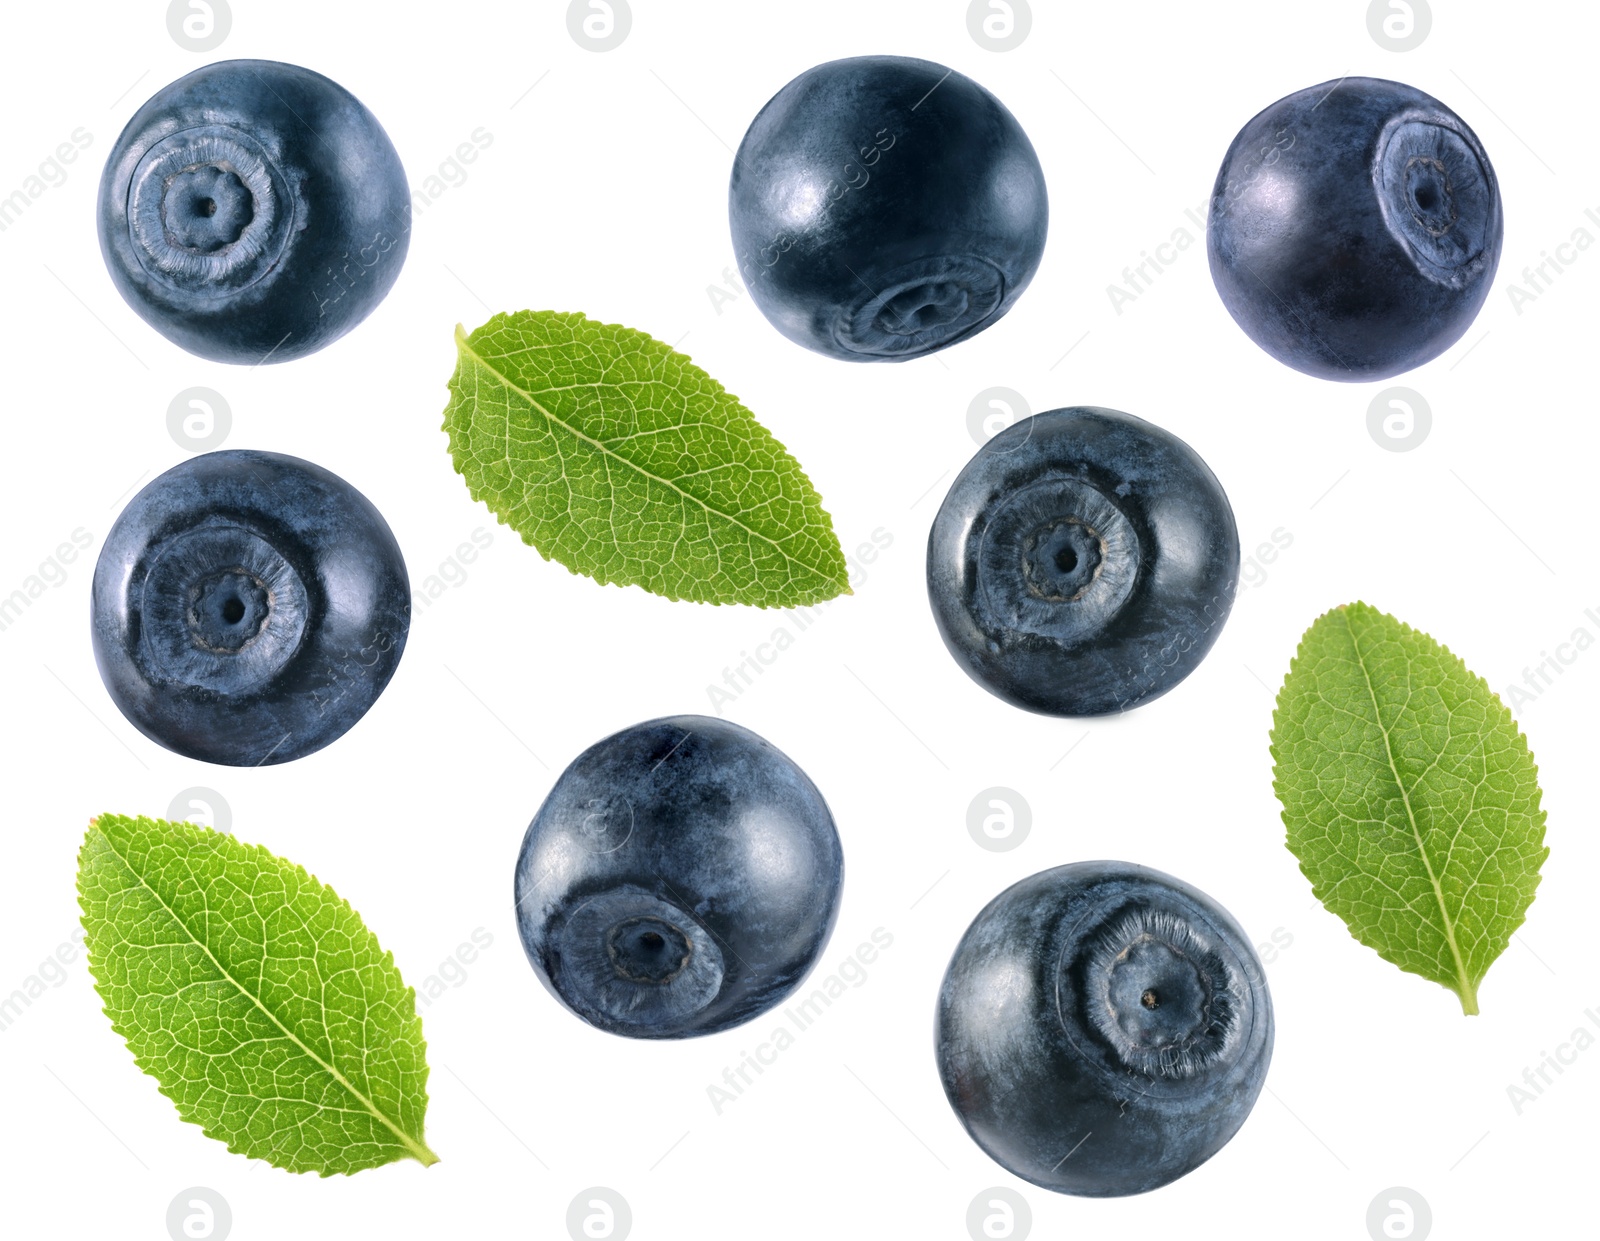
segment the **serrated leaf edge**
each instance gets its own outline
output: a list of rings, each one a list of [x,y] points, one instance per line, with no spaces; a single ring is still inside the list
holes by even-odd
[[[1339,919],[1353,938],[1405,972],[1417,973],[1389,956],[1384,947],[1367,939],[1340,914],[1328,905],[1305,863],[1287,843],[1287,836],[1292,830],[1284,795],[1284,786],[1277,776],[1280,755],[1276,738],[1283,709],[1283,699],[1290,680],[1301,662],[1307,641],[1317,626],[1330,617],[1341,614],[1371,695],[1370,677],[1344,613],[1353,610],[1391,619],[1407,634],[1423,638],[1437,646],[1460,671],[1483,687],[1511,724],[1522,753],[1528,755],[1534,781],[1538,844],[1545,849],[1534,879],[1535,891],[1542,881],[1542,864],[1550,852],[1543,842],[1547,814],[1542,805],[1542,792],[1537,779],[1539,768],[1526,738],[1512,713],[1484,678],[1473,672],[1463,659],[1437,638],[1365,602],[1358,600],[1350,604],[1341,604],[1316,617],[1302,635],[1274,703],[1273,726],[1269,734],[1269,751],[1274,763],[1273,788],[1281,806],[1280,817],[1286,832],[1286,847],[1296,859],[1298,867],[1312,885],[1314,894],[1328,911]],[[1465,1015],[1478,1015],[1477,989],[1488,969],[1475,980],[1467,978],[1460,952],[1455,940],[1453,921],[1444,905],[1442,892],[1420,838],[1410,803],[1409,793],[1401,782],[1394,763],[1388,734],[1380,722],[1376,725],[1383,736],[1391,772],[1405,802],[1407,815],[1447,930],[1446,938],[1457,966],[1458,986],[1444,985],[1459,997]],[[1507,932],[1507,940],[1526,922],[1525,910]],[[1374,714],[1376,719],[1376,703],[1374,694]]]
[[[375,1118],[392,1132],[410,1156],[427,1167],[440,1161],[422,1140],[412,1138],[362,1094],[333,1066],[328,1064],[301,1040],[221,965],[206,945],[194,937],[185,923],[122,854],[99,826],[98,816],[91,821],[79,854],[77,885],[80,907],[86,938],[86,954],[97,992],[103,1001],[109,1002],[102,989],[99,965],[103,957],[95,946],[93,933],[88,924],[89,911],[83,882],[85,855],[93,839],[97,839],[157,902],[194,945],[202,951],[222,978],[248,999],[292,1042],[336,1081]],[[321,890],[331,895],[372,935],[364,920],[348,901],[299,864],[274,854],[263,846],[239,841],[242,847],[279,865],[286,866]],[[184,1113],[181,1102],[138,1053],[133,1053],[137,1067],[156,1081],[158,1091],[172,1101],[182,1121],[198,1125],[209,1138],[224,1142],[230,1152],[254,1159],[258,1158]],[[132,1053],[129,1033],[106,1006],[101,1010]],[[424,1054],[423,1108],[426,1112],[426,1043],[423,1039],[421,1049]],[[167,821],[132,815],[135,823],[153,825]],[[405,994],[415,1013],[415,990],[407,985]],[[350,1175],[354,1173],[318,1169],[319,1176]],[[300,1174],[312,1168],[293,1169],[262,1159],[272,1166]],[[384,949],[382,962],[394,967],[393,953]],[[196,828],[202,834],[214,829]]]
[[[837,597],[853,595],[841,547],[838,558],[847,575],[842,582],[824,576],[821,571],[795,557],[776,541],[753,530],[733,516],[719,511],[665,479],[638,466],[552,413],[528,391],[513,383],[472,347],[471,337],[512,319],[515,314],[541,314],[545,311],[498,312],[469,334],[459,322],[454,329],[458,353],[466,353],[508,389],[519,394],[550,421],[646,479],[663,484],[706,511],[739,527],[752,537],[774,547],[788,561],[823,582],[816,593],[787,604],[755,603],[750,605],[737,600],[695,599],[665,591],[653,591],[638,584],[579,570],[558,560],[538,546],[529,535],[519,530],[488,501],[454,458],[455,445],[448,414],[443,428],[451,440],[452,463],[465,482],[473,501],[485,504],[499,523],[516,533],[522,541],[539,553],[544,560],[561,564],[571,575],[591,578],[603,585],[634,586],[675,602],[707,603],[713,606],[753,606],[764,609],[814,606]],[[685,355],[646,332],[620,324],[608,324],[578,312],[549,312],[624,333],[640,339],[663,356],[677,356],[700,372],[718,393],[724,394],[749,412],[743,401]],[[838,543],[831,516],[801,463],[763,424],[755,420],[769,438],[774,449],[794,465],[808,498],[815,500],[826,532]],[[819,593],[831,586],[840,587],[834,594]]]

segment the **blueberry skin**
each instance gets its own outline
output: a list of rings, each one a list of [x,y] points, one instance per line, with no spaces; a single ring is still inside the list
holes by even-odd
[[[360,323],[386,295],[401,271],[410,237],[410,191],[398,155],[377,119],[353,95],[326,77],[291,64],[236,59],[206,66],[170,83],[146,102],[123,129],[100,181],[98,223],[102,254],[114,282],[127,303],[163,336],[193,354],[215,361],[248,365],[292,360],[322,349]]]
[[[1356,382],[1381,380],[1420,366],[1450,348],[1468,328],[1490,292],[1503,240],[1502,204],[1494,170],[1479,140],[1461,118],[1437,100],[1400,82],[1350,77],[1291,94],[1257,115],[1237,135],[1216,178],[1206,241],[1213,280],[1229,313],[1252,340],[1278,360],[1316,378]]]
[[[1055,1192],[1094,1197],[1124,1196],[1154,1190],[1192,1171],[1227,1143],[1247,1118],[1265,1081],[1274,1043],[1274,1013],[1261,965],[1246,934],[1221,906],[1191,886],[1158,871],[1123,862],[1095,861],[1060,866],[1023,879],[990,902],[966,930],[948,966],[937,1001],[936,1052],[946,1096],[970,1135],[986,1153],[1017,1176]]]
[[[983,86],[934,62],[895,56],[866,56],[827,62],[800,74],[766,104],[743,136],[728,190],[732,239],[745,283],[766,318],[790,340],[835,358],[856,362],[901,361],[942,349],[986,328],[1008,311],[1030,282],[1042,257],[1049,217],[1045,181],[1034,149],[1012,114]]]
[[[310,754],[340,737],[364,715],[390,681],[405,646],[410,616],[410,584],[400,549],[379,511],[347,482],[315,464],[286,455],[249,450],[222,450],[198,456],[165,472],[140,491],[118,517],[98,558],[91,593],[93,645],[102,681],[122,714],[151,740],[185,757],[234,766],[274,765]]]
[[[945,645],[964,671],[987,690],[1017,707],[1056,716],[1092,716],[1128,710],[1165,694],[1197,667],[1219,635],[1235,598],[1239,566],[1238,534],[1228,498],[1204,461],[1179,438],[1137,417],[1100,407],[1051,410],[1017,422],[988,441],[954,480],[929,533],[926,574],[930,605]]]
[[[527,830],[516,866],[515,896],[520,935],[528,957],[546,988],[568,1009],[599,1030],[635,1038],[684,1038],[714,1033],[748,1021],[783,1001],[811,969],[835,926],[842,884],[843,856],[831,814],[818,789],[787,756],[755,733],[717,718],[686,715],[643,722],[590,746],[565,769]]]

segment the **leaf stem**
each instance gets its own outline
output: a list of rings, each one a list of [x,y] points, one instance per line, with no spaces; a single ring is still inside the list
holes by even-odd
[[[412,1157],[426,1168],[440,1162],[439,1158],[425,1143],[418,1141],[413,1143],[410,1139],[404,1139]]]

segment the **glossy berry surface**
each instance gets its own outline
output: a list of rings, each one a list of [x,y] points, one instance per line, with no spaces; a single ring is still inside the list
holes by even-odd
[[[1247,123],[1229,149],[1216,179],[1207,236],[1212,277],[1226,308],[1251,339],[1280,362],[1319,378],[1348,381],[1378,381],[1420,366],[1450,348],[1467,330],[1489,293],[1501,251],[1504,225],[1495,171],[1476,135],[1451,109],[1417,89],[1392,81],[1353,77],[1303,90],[1278,101]]]
[[[761,736],[721,719],[690,715],[642,722],[584,750],[563,772],[527,830],[516,866],[515,897],[522,943],[541,981],[571,1011],[598,1029],[635,1038],[681,1038],[713,1033],[749,1020],[782,1001],[806,975],[831,934],[839,905],[844,861],[832,817],[820,793],[800,768]]]
[[[91,591],[94,652],[103,682],[122,714],[150,739],[186,757],[235,766],[279,764],[314,752],[343,735],[375,703],[399,664],[409,627],[410,593],[407,571],[394,537],[378,510],[349,484],[323,468],[288,455],[226,449],[198,456],[165,472],[140,491],[118,517],[98,558]]]
[[[972,80],[932,62],[895,56],[864,56],[820,64],[795,78],[767,103],[747,130],[735,160],[728,195],[733,244],[745,283],[766,318],[790,340],[832,357],[852,361],[901,361],[947,347],[990,326],[1010,309],[1034,275],[1042,255],[1049,216],[1044,178],[1035,151],[1016,119],[990,92]]]
[[[102,253],[113,281],[128,304],[163,336],[190,352],[214,361],[251,365],[295,359],[325,347],[361,322],[383,298],[399,275],[409,243],[410,193],[397,152],[373,114],[338,83],[302,67],[270,61],[236,60],[207,65],[170,84],[147,101],[124,128],[105,166],[100,185],[98,220]]]
[[[1056,1192],[1097,1197],[1145,1193],[1187,1174],[1221,1149],[1244,1123],[1264,1083],[1275,1039],[1272,1005],[1259,960],[1239,924],[1210,897],[1170,875],[1129,863],[1100,861],[1060,866],[1023,879],[990,902],[964,932],[938,992],[936,1052],[946,1095],[971,1137],[992,1158],[1019,1177]]]
[[[1118,411],[1092,407],[1052,410],[1018,422],[987,441],[957,477],[932,524],[927,551],[927,590],[940,635],[957,662],[980,685],[1015,706],[1056,716],[1089,716],[1124,711],[1164,694],[1196,668],[1219,636],[1235,596],[1239,565],[1238,535],[1228,498],[1203,460],[1181,440],[1151,423]]]

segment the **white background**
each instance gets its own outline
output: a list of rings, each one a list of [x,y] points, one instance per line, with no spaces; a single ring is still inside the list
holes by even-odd
[[[352,901],[418,989],[480,927],[493,942],[423,1014],[432,1070],[427,1139],[444,1159],[321,1181],[239,1158],[182,1122],[108,1027],[80,954],[0,1038],[5,1233],[12,1236],[162,1238],[173,1195],[203,1185],[227,1198],[236,1238],[564,1237],[568,1202],[596,1184],[627,1198],[635,1237],[965,1237],[968,1203],[992,1185],[1021,1191],[1040,1237],[1366,1238],[1368,1203],[1391,1185],[1423,1194],[1440,1238],[1571,1236],[1590,1198],[1600,1050],[1588,1050],[1518,1116],[1506,1089],[1600,1010],[1593,950],[1596,652],[1586,652],[1518,713],[1541,767],[1551,855],[1529,919],[1481,988],[1482,1016],[1465,1019],[1453,994],[1384,963],[1317,904],[1284,844],[1266,745],[1273,697],[1301,632],[1326,608],[1360,597],[1435,635],[1502,691],[1580,627],[1596,635],[1593,333],[1600,252],[1587,251],[1519,314],[1510,285],[1581,226],[1600,237],[1592,96],[1596,9],[1438,3],[1422,46],[1396,54],[1372,38],[1361,1],[1273,6],[1039,4],[1022,46],[997,54],[973,40],[962,3],[635,4],[631,34],[615,51],[588,52],[569,35],[561,2],[383,6],[302,2],[238,3],[223,46],[197,56],[169,37],[162,2],[9,6],[1,87],[0,196],[18,187],[79,126],[92,144],[0,237],[5,396],[0,595],[20,587],[81,526],[92,545],[0,638],[7,822],[0,885],[0,996],[22,985],[75,929],[75,856],[86,821],[103,810],[164,816],[178,790],[205,785],[227,801],[236,834],[302,863]],[[817,978],[882,926],[893,947],[720,1116],[706,1090],[781,1024],[776,1014],[712,1038],[662,1045],[600,1035],[556,1006],[525,963],[511,916],[512,866],[523,830],[562,766],[600,736],[655,715],[710,710],[707,687],[792,617],[747,609],[693,607],[575,577],[540,557],[468,498],[440,431],[456,326],[522,307],[577,310],[675,342],[742,399],[807,468],[850,551],[881,527],[894,542],[725,712],[790,753],[829,797],[848,857],[842,914]],[[1279,1027],[1268,1088],[1237,1138],[1196,1174],[1134,1200],[1077,1201],[1015,1181],[968,1140],[943,1097],[930,1044],[934,995],[952,947],[978,908],[1019,877],[1072,859],[1132,859],[1184,877],[1225,904],[1259,943],[1292,939],[1267,966]],[[131,489],[190,455],[167,434],[168,403],[197,384],[221,392],[233,412],[228,446],[288,451],[327,466],[371,497],[393,526],[418,589],[481,527],[493,540],[460,581],[416,614],[399,673],[366,720],[324,752],[265,771],[209,767],[161,750],[124,722],[98,682],[87,631],[92,560]],[[1202,453],[1231,495],[1247,557],[1280,530],[1291,544],[1257,572],[1211,656],[1178,691],[1124,718],[1089,723],[1024,715],[975,687],[945,654],[924,601],[923,542],[945,486],[974,450],[967,405],[989,386],[1015,388],[1034,409],[1103,403],[1163,424]],[[725,220],[730,150],[766,98],[812,63],[876,51],[929,57],[971,75],[1002,97],[1034,141],[1051,190],[1051,232],[1039,275],[1008,318],[968,343],[907,365],[855,366],[801,351],[773,331],[742,293],[717,310],[707,292],[734,263]],[[356,332],[310,359],[253,370],[206,363],[165,342],[120,301],[102,265],[94,229],[96,179],[122,125],[159,86],[210,60],[248,56],[303,63],[354,90],[386,126],[417,189],[480,127],[493,137],[466,175],[418,213],[407,267],[392,294]],[[1507,221],[1501,274],[1474,328],[1442,358],[1400,379],[1432,407],[1432,434],[1413,452],[1385,451],[1366,428],[1377,386],[1322,383],[1278,365],[1241,335],[1213,292],[1197,224],[1226,145],[1249,116],[1286,93],[1349,73],[1396,77],[1444,99],[1480,134],[1500,177]],[[968,803],[991,785],[1016,789],[1032,807],[1032,833],[1012,852],[984,851],[967,832]],[[1106,287],[1182,227],[1196,242],[1118,315]]]

